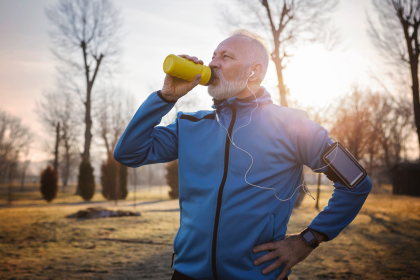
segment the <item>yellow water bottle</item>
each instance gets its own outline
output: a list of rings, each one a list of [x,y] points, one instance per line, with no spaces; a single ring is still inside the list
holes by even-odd
[[[189,81],[192,81],[197,74],[201,74],[201,78],[199,84],[207,86],[212,82],[214,76],[210,67],[200,64],[196,64],[192,61],[178,56],[173,54],[169,54],[166,58],[163,64],[163,69],[165,73],[178,78]]]

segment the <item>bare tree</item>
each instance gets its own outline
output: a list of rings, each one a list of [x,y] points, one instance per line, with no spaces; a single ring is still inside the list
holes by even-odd
[[[246,28],[259,34],[263,34],[267,41],[271,42],[272,46],[271,58],[275,64],[276,68],[280,98],[280,103],[283,107],[288,105],[286,98],[288,91],[283,78],[283,72],[291,58],[293,50],[298,44],[301,45],[312,42],[324,42],[328,49],[333,49],[337,44],[339,40],[338,33],[332,27],[327,25],[330,20],[331,14],[337,6],[339,0],[278,0],[274,1],[262,0],[236,0],[235,8],[240,9],[240,13],[233,12],[227,7],[220,9],[222,17],[223,29],[226,30],[226,26],[236,28]]]
[[[53,91],[49,92],[43,92],[43,100],[36,103],[36,107],[35,112],[38,116],[39,120],[44,126],[48,132],[54,134],[54,152],[53,150],[54,158],[53,167],[58,173],[58,167],[59,147],[61,138],[60,135],[61,130],[60,128],[62,116],[61,115],[63,107],[61,103],[61,97],[59,91]]]
[[[401,155],[408,143],[409,137],[413,136],[413,115],[410,102],[405,97],[395,98],[387,93],[374,93],[368,90],[364,90],[354,87],[352,93],[341,98],[334,107],[334,121],[332,124],[331,134],[349,150],[365,167],[371,177],[376,179],[380,182],[391,180],[389,171],[393,166],[401,161]]]
[[[194,96],[194,91],[191,91],[191,92],[177,100],[177,101],[174,106],[162,119],[160,124],[158,125],[166,125],[164,126],[171,124],[176,118],[178,110],[179,111],[183,111],[185,112],[190,111],[195,111],[199,110],[199,105],[200,103],[196,96]],[[150,84],[149,86],[149,90],[150,92],[155,91],[155,89],[160,87]]]
[[[306,112],[307,112],[310,119],[324,127],[328,126],[331,122],[330,114],[329,114],[332,107],[331,106],[327,106],[324,108],[316,107],[312,106],[308,106],[308,108],[306,108]],[[319,210],[319,206],[320,194],[322,178],[322,173],[318,173],[317,188],[317,195],[315,207],[318,211]],[[298,198],[299,200],[299,196],[304,196],[305,192],[300,189],[299,190]]]
[[[31,161],[30,157],[29,159],[29,154],[30,148],[31,147],[27,146],[23,150],[22,163],[20,169],[21,190],[22,191],[24,191],[24,187],[26,174],[27,169]]]
[[[46,15],[52,24],[53,28],[51,35],[54,47],[53,52],[55,56],[67,65],[69,70],[84,77],[86,89],[86,94],[83,100],[85,108],[85,136],[84,150],[81,155],[83,160],[90,161],[90,149],[92,138],[92,102],[92,94],[93,86],[98,76],[99,71],[104,68],[105,64],[109,64],[113,62],[112,58],[119,52],[119,38],[118,33],[121,23],[119,11],[113,5],[110,0],[60,0],[57,5],[53,6],[46,10]]]
[[[132,117],[134,109],[133,106],[133,100],[132,96],[128,95],[121,88],[109,87],[105,90],[103,90],[98,102],[97,110],[96,114],[99,126],[97,134],[102,138],[107,154],[107,158],[113,157],[113,152],[118,141]]]
[[[384,98],[383,94],[371,93],[366,97],[366,103],[368,107],[370,119],[366,136],[370,141],[366,141],[367,165],[367,169],[368,173],[372,176],[375,169],[383,165],[383,162],[379,159],[384,150],[387,155],[387,143],[385,133],[386,129],[388,125],[387,116],[392,112],[392,107],[388,98]],[[382,151],[381,146],[383,149]]]
[[[9,204],[12,200],[12,185],[15,178],[16,178],[18,161],[22,151],[28,150],[33,139],[33,135],[30,131],[30,129],[22,124],[20,118],[11,115],[0,109],[0,183],[9,183]]]
[[[379,141],[382,147],[382,158],[383,164],[389,170],[396,164],[400,162],[402,149],[414,129],[413,120],[413,114],[411,109],[410,102],[403,98],[396,99],[391,96],[381,95],[377,95],[377,99],[383,104],[379,111],[375,111],[375,121],[377,124],[378,129],[375,131],[379,137]],[[382,116],[382,118],[378,118],[378,116]]]
[[[419,31],[420,21],[420,0],[372,0],[373,5],[379,17],[379,27],[376,26],[368,15],[369,33],[374,44],[380,52],[385,58],[387,62],[397,67],[397,72],[402,69],[410,72],[411,76],[412,105],[414,112],[414,122],[416,127],[418,140],[420,149],[420,95],[418,70],[420,51]]]
[[[68,89],[67,89],[64,81],[59,79],[55,89],[44,93],[41,101],[36,103],[36,107],[35,111],[38,116],[41,123],[45,126],[46,130],[54,136],[54,157],[53,166],[55,170],[59,171],[59,162],[61,161],[63,165],[60,169],[60,177],[62,178],[63,186],[63,190],[67,185],[71,167],[75,165],[75,160],[73,159],[77,144],[77,136],[79,133],[80,126],[77,117],[77,110],[75,110],[75,106],[72,95]],[[62,156],[60,156],[60,150],[62,150]]]
[[[61,175],[62,179],[62,186],[64,191],[68,184],[69,179],[72,171],[78,162],[76,157],[79,153],[77,147],[77,141],[80,130],[80,126],[76,115],[78,110],[75,110],[75,105],[73,100],[72,95],[69,91],[63,91],[62,93],[61,100],[63,105],[60,116],[61,122],[62,123],[61,130],[61,139],[63,151]]]
[[[369,140],[367,136],[369,131],[370,111],[364,100],[365,95],[364,92],[356,87],[354,87],[350,95],[342,97],[337,103],[338,105],[335,114],[335,120],[330,133],[339,140],[350,152],[358,161],[363,158],[367,151],[366,147]]]

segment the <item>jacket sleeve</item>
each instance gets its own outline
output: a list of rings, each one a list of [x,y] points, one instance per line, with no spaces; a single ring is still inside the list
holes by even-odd
[[[332,196],[329,200],[327,205],[313,220],[308,227],[325,235],[328,240],[332,240],[348,225],[352,222],[359,212],[372,188],[372,184],[368,176],[351,190],[339,181],[333,184],[334,188]],[[319,173],[328,171],[321,159],[322,153],[334,142],[329,135],[328,131],[318,124],[310,120],[306,114],[298,119],[296,129],[296,142],[298,153],[298,161]]]
[[[172,161],[178,159],[178,123],[176,118],[174,122],[167,126],[157,126],[161,121],[162,117],[168,113],[173,108],[175,103],[167,100],[163,98],[159,90],[149,95],[137,111],[121,136],[116,146],[113,154],[115,159],[122,164],[131,167],[137,167],[148,164],[161,163]]]

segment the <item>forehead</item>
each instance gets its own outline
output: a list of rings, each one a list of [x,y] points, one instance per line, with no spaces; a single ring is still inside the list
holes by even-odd
[[[214,52],[215,53],[213,54],[221,52],[219,53],[229,52],[239,56],[244,55],[249,47],[249,40],[248,40],[242,36],[233,36],[226,39],[220,43]]]

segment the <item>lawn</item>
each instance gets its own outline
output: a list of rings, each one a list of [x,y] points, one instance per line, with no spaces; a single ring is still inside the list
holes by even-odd
[[[136,208],[133,207],[133,196],[131,192],[126,201],[120,201],[117,206],[112,202],[105,202],[98,192],[91,203],[85,203],[71,192],[62,194],[51,204],[44,203],[36,190],[15,194],[12,207],[0,206],[0,279],[170,279],[172,274],[171,263],[172,243],[179,225],[179,207],[177,200],[170,200],[167,194],[167,187],[154,187],[150,189],[142,189],[137,192]],[[389,188],[377,190],[370,194],[361,212],[351,224],[334,240],[322,244],[305,260],[294,267],[291,279],[420,279],[420,198],[404,196],[391,196]],[[67,215],[92,206],[96,206],[141,212],[141,216],[85,220],[67,219]],[[300,231],[307,226],[317,213],[312,199],[306,197],[300,207],[294,210],[289,225],[289,234]],[[320,202],[321,209],[325,206],[331,194],[331,187],[323,187]],[[0,205],[8,204],[5,195],[0,195]],[[119,242],[126,240],[133,242]]]

